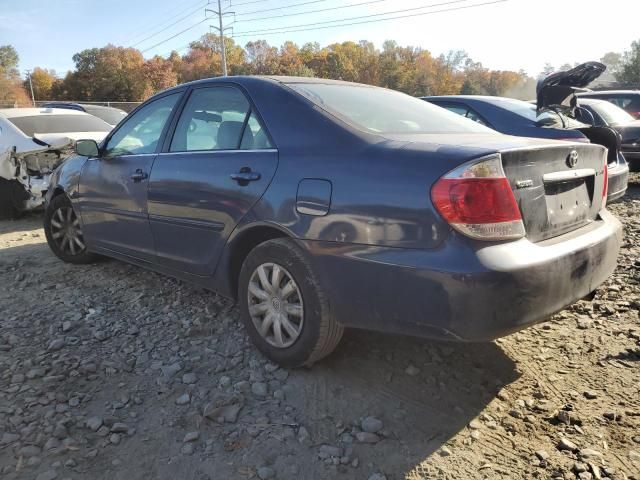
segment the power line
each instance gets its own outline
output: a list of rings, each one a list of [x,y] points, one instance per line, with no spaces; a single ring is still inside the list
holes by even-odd
[[[237,13],[236,16],[241,16],[254,14],[259,13],[269,12],[291,8],[293,7],[306,5],[320,3],[328,0],[311,0],[303,2],[291,4],[279,7],[274,7],[272,8],[248,12]]]
[[[427,12],[416,13],[372,20],[355,21],[350,23],[342,23],[338,25],[327,25],[325,24],[340,22],[346,22],[379,16],[412,11],[439,6],[464,2],[470,0],[452,0],[452,1],[420,7],[389,12],[327,21],[307,24],[286,26],[277,28],[257,30],[241,32],[233,35],[234,38],[239,37],[244,37],[256,35],[268,35],[325,29],[339,27],[371,23],[412,17],[465,9],[507,2],[508,0],[497,0],[476,4],[450,8]]]
[[[144,29],[131,37],[122,44],[128,44],[134,41],[138,38],[146,34],[148,30],[154,29],[167,23],[172,21],[175,15],[182,12],[186,9],[190,8],[198,4],[202,4],[201,8],[207,4],[209,0],[204,1],[203,5],[203,0],[199,0],[193,3],[189,6],[185,8],[183,5],[178,6],[178,8],[173,8],[165,12],[162,16],[167,15],[171,16],[159,22],[149,22],[145,25],[141,27],[137,27]]]
[[[172,27],[190,17],[199,11],[209,3],[208,0],[206,3],[199,6],[194,10],[165,27],[146,37],[131,46],[133,47],[137,46],[167,30]]]
[[[270,0],[253,0],[251,1],[234,4],[230,0],[229,3],[230,3],[229,8],[231,7],[235,7],[245,5],[257,3],[262,3]]]
[[[467,2],[471,0],[450,0],[448,1],[434,4],[424,5],[420,7],[415,7],[387,12],[358,16],[312,23],[286,26],[263,29],[253,30],[239,33],[238,36],[244,34],[250,34],[275,31],[292,28],[311,27],[333,23],[350,21],[383,16],[388,15],[403,13],[446,5]]]
[[[266,19],[271,19],[280,18],[303,15],[314,13],[317,13],[361,6],[384,2],[390,0],[370,0],[364,2],[339,6],[320,9],[314,10],[310,10],[301,12],[269,16],[260,17],[241,20],[243,22],[247,22],[258,21]]]
[[[152,46],[145,49],[140,52],[145,53],[167,42],[188,31],[209,20],[209,18],[206,18],[189,27],[157,43]]]

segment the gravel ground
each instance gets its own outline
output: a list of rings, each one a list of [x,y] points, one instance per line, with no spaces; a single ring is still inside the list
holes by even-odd
[[[63,264],[48,251],[38,215],[0,225],[0,478],[65,479],[366,479],[483,478],[640,479],[640,176],[635,174],[627,197],[609,208],[625,223],[625,240],[616,273],[598,291],[594,302],[582,301],[553,317],[549,322],[492,343],[470,345],[440,344],[419,339],[350,330],[335,355],[310,369],[287,371],[267,362],[249,344],[232,303],[198,288],[112,260],[84,267]]]

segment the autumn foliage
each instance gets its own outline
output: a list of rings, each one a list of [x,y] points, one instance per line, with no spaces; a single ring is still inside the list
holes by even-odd
[[[388,40],[380,50],[368,41],[338,43],[323,47],[316,43],[308,43],[300,47],[292,42],[286,42],[280,47],[271,46],[264,40],[251,41],[242,48],[230,38],[224,38],[229,75],[276,75],[309,76],[338,79],[382,86],[403,91],[412,95],[425,95],[471,93],[500,95],[521,87],[531,80],[523,73],[495,71],[487,69],[474,62],[463,52],[452,52],[447,55],[434,56],[426,49],[400,46]],[[34,69],[33,77],[36,100],[48,99],[90,101],[140,101],[157,92],[180,83],[222,75],[220,39],[216,36],[207,34],[192,43],[183,55],[173,52],[166,58],[159,55],[146,60],[139,50],[111,45],[84,50],[74,55],[75,69],[61,79],[57,79],[54,72],[39,68]]]

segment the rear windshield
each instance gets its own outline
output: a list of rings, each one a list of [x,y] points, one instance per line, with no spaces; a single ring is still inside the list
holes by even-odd
[[[112,127],[101,120],[90,115],[71,115],[42,115],[7,118],[13,124],[27,136],[30,137],[37,133],[43,134],[54,133],[85,132],[109,132]]]
[[[494,131],[475,122],[419,99],[391,90],[360,85],[309,83],[289,83],[290,87],[322,108],[346,122],[360,129],[373,133],[389,134],[418,133],[489,133]]]
[[[626,111],[610,102],[603,101],[601,102],[597,102],[589,103],[588,105],[603,118],[606,123],[610,125],[622,125],[634,121],[634,118],[628,113]]]
[[[117,125],[122,119],[126,117],[127,113],[121,110],[113,108],[94,108],[90,106],[84,105],[85,111],[103,120],[111,125]]]

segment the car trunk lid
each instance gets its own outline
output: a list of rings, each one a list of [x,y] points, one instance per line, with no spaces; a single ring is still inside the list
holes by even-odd
[[[568,143],[537,148],[514,149],[501,152],[504,171],[510,183],[521,212],[527,238],[535,242],[558,236],[581,227],[595,220],[603,204],[603,191],[605,179],[606,149],[598,145],[573,144]]]
[[[538,114],[546,110],[568,109],[572,111],[576,106],[576,99],[575,94],[585,90],[583,89],[600,76],[606,70],[606,66],[599,62],[586,62],[566,71],[556,72],[539,81],[537,87],[537,108]]]

